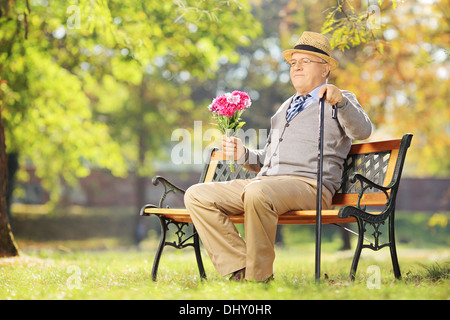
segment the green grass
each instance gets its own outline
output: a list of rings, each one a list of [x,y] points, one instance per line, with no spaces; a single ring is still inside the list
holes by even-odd
[[[230,282],[217,274],[205,252],[203,256],[208,280],[200,280],[192,248],[180,251],[168,247],[161,260],[158,281],[153,283],[150,276],[159,227],[155,218],[148,218],[152,226],[148,237],[142,244],[141,251],[136,251],[132,244],[132,234],[135,209],[102,210],[83,208],[81,212],[69,212],[57,215],[34,215],[14,213],[13,228],[21,253],[21,257],[0,259],[0,300],[60,299],[71,300],[103,299],[202,300],[213,299],[228,300],[241,299],[245,300],[262,299],[274,300],[343,299],[427,299],[446,300],[450,299],[449,273],[450,251],[450,224],[439,225],[429,224],[434,214],[400,212],[396,219],[396,231],[400,266],[403,278],[399,281],[394,279],[389,253],[387,247],[378,252],[363,250],[355,282],[347,281],[354,250],[340,251],[342,244],[340,229],[333,226],[324,226],[322,253],[322,280],[320,286],[314,283],[314,232],[314,226],[285,226],[282,231],[285,247],[278,249],[274,267],[276,280],[268,284]],[[354,248],[356,237],[352,237],[352,248]],[[445,213],[446,221],[450,217],[449,213]],[[380,283],[375,282],[379,274]],[[388,232],[383,231],[384,238]]]
[[[51,299],[147,299],[170,300],[188,299],[197,300],[220,299],[220,300],[243,299],[293,300],[302,299],[429,299],[445,300],[449,299],[448,258],[450,254],[450,249],[426,250],[399,249],[399,253],[403,279],[399,281],[394,279],[387,250],[376,255],[363,251],[363,256],[359,266],[356,282],[347,281],[352,252],[337,252],[323,247],[322,270],[326,275],[318,286],[314,281],[314,244],[288,249],[278,249],[275,265],[275,280],[268,284],[252,283],[233,283],[219,276],[214,270],[208,258],[204,257],[208,280],[204,281],[199,278],[192,250],[179,251],[168,249],[162,259],[158,281],[152,282],[150,275],[154,252],[146,249],[141,251],[129,250],[73,251],[54,248],[43,248],[22,252],[21,257],[0,259],[0,299]],[[379,288],[374,288],[374,265],[379,271],[380,279]]]

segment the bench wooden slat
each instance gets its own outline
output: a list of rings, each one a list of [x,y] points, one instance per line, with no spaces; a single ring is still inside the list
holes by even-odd
[[[402,139],[392,139],[394,140],[389,140],[370,142],[358,143],[352,144],[352,146],[349,152],[349,155],[355,154],[368,153],[377,152],[388,151],[401,148],[400,147],[400,146]]]
[[[385,177],[384,181],[383,186],[387,186],[391,183],[393,175],[394,175],[395,168],[397,161],[397,160],[399,153],[399,149],[393,149],[391,152],[388,166]]]
[[[381,193],[367,193],[362,196],[361,201],[361,205],[374,206],[384,206],[387,201],[385,194]],[[357,204],[358,194],[349,193],[347,194],[335,194],[332,200],[332,206],[340,206],[353,205]]]
[[[292,211],[279,216],[278,224],[301,224],[303,225],[316,223],[316,210],[303,210],[301,211]],[[191,223],[192,221],[190,216],[186,209],[152,208],[145,208],[144,213],[148,215],[153,214],[165,216],[167,218],[172,219],[178,222]],[[356,221],[356,219],[352,217],[346,218],[339,218],[338,215],[339,210],[322,210],[322,224],[339,223],[352,223]],[[229,216],[232,222],[238,224],[244,224],[245,215],[231,215]]]

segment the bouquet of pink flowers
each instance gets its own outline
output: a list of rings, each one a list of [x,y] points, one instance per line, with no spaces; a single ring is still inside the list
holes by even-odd
[[[251,99],[247,93],[239,91],[235,91],[217,96],[208,107],[217,123],[222,133],[228,137],[235,136],[240,128],[246,123],[241,121],[240,122],[242,113],[251,106]],[[232,157],[230,160],[230,167],[232,172],[234,172],[233,159]]]

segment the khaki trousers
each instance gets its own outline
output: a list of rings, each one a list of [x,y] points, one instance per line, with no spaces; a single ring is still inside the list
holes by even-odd
[[[273,274],[273,264],[275,257],[274,245],[277,226],[278,216],[292,210],[315,210],[317,189],[316,180],[297,176],[263,176],[252,179],[221,182],[202,183],[194,185],[187,190],[184,198],[185,204],[205,248],[219,274],[224,276],[246,267],[246,280],[263,281]],[[245,213],[245,242],[242,238],[229,218],[229,215],[239,215]],[[323,186],[322,208],[326,209],[330,207],[333,194]]]

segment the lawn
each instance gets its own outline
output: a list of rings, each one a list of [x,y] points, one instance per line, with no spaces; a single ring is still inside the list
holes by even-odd
[[[321,284],[317,285],[314,281],[314,245],[303,245],[296,248],[278,249],[275,265],[275,280],[268,284],[252,283],[234,283],[217,275],[208,258],[204,258],[208,280],[200,280],[192,250],[181,252],[169,248],[162,260],[158,281],[153,282],[150,277],[153,252],[148,250],[120,249],[93,251],[73,251],[62,248],[31,250],[16,258],[0,259],[0,299],[53,299],[106,299],[207,300],[211,299],[228,300],[255,300],[362,299],[426,299],[445,300],[450,298],[450,289],[448,275],[450,250],[446,249],[425,250],[400,249],[399,254],[403,278],[399,281],[394,279],[387,250],[380,255],[374,255],[369,252],[363,255],[355,282],[348,281],[348,272],[351,261],[352,252],[327,252],[327,246],[323,247],[322,268],[323,273]]]
[[[15,215],[13,227],[21,253],[20,257],[0,259],[0,300],[66,300],[111,299],[130,300],[140,299],[151,300],[224,300],[307,300],[316,299],[337,300],[372,300],[376,299],[407,300],[449,300],[450,288],[448,275],[450,266],[449,226],[430,226],[429,222],[433,214],[417,213],[400,213],[396,222],[399,260],[403,278],[399,280],[394,280],[388,248],[376,252],[363,250],[355,282],[349,282],[348,276],[354,249],[345,251],[339,250],[342,244],[340,230],[333,226],[324,228],[322,252],[322,273],[320,286],[314,283],[314,226],[293,226],[283,229],[284,246],[276,248],[275,281],[265,284],[247,282],[243,283],[233,283],[217,274],[204,251],[203,256],[208,280],[200,280],[192,248],[181,251],[168,247],[161,260],[158,281],[152,282],[150,274],[158,238],[154,227],[138,251],[130,240],[134,211],[125,214],[123,210],[100,212],[96,209],[95,214],[88,212],[49,216]],[[353,247],[356,237],[352,237]]]

